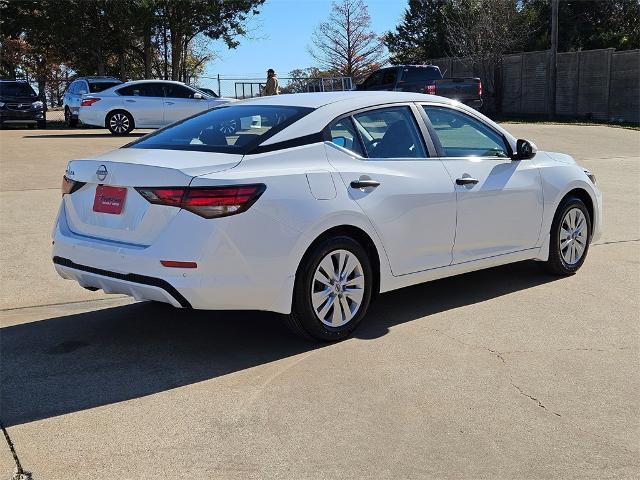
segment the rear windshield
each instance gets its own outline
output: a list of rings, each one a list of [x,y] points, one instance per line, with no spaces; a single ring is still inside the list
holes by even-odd
[[[0,82],[0,95],[4,97],[32,96],[36,96],[35,92],[30,85],[24,82]]]
[[[89,87],[90,93],[97,93],[120,84],[122,82],[89,82]]]
[[[203,151],[245,154],[265,140],[311,112],[314,109],[294,106],[274,106],[255,104],[251,105],[229,105],[218,107],[171,125],[127,145],[132,148],[180,150]]]
[[[407,82],[420,82],[434,80],[442,78],[439,69],[432,67],[406,67],[402,69],[402,81]]]

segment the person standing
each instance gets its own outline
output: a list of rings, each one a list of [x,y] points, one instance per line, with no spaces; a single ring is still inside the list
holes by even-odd
[[[263,90],[263,96],[279,95],[278,81],[278,77],[273,69],[268,69],[267,74],[267,79],[266,84]]]

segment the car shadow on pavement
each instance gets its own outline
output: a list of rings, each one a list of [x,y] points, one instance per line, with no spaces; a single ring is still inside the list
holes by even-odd
[[[90,133],[84,134],[80,133],[76,133],[44,134],[40,134],[26,135],[21,138],[53,139],[88,138],[124,138],[122,139],[131,138],[138,138],[143,136],[148,133],[129,133],[129,134],[117,137],[113,135],[108,131],[104,133]]]
[[[144,302],[5,327],[0,330],[1,380],[0,418],[6,427],[123,401],[210,379],[319,348],[326,345],[302,341],[289,334],[277,315],[263,312],[215,312],[180,310],[160,304]],[[525,262],[418,285],[381,295],[354,336],[363,339],[374,339],[386,334],[392,326],[420,319],[429,322],[428,316],[451,309],[477,303],[555,280],[532,262]]]

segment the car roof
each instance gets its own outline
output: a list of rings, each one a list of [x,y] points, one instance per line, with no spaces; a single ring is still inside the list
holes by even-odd
[[[452,100],[432,95],[407,92],[383,91],[342,91],[338,92],[325,92],[288,94],[275,96],[259,97],[242,101],[238,104],[263,104],[283,106],[292,106],[314,108],[319,108],[331,104],[348,103],[351,110],[362,108],[379,103],[408,102],[425,101],[425,100],[445,103],[452,102]]]
[[[170,80],[150,79],[147,79],[143,80],[137,80],[125,82],[120,86],[127,85],[132,85],[144,83],[148,83],[153,82],[153,83],[174,84],[186,86],[188,86],[183,82]]]
[[[114,77],[104,76],[81,76],[83,77],[78,77],[73,81],[78,80],[83,80],[101,82],[114,82],[112,81],[123,82],[119,79]]]
[[[314,134],[321,130],[333,120],[342,115],[361,109],[371,107],[383,107],[399,103],[428,102],[432,104],[453,105],[474,115],[479,117],[506,135],[511,140],[512,136],[493,121],[473,109],[454,100],[434,95],[408,92],[382,91],[348,91],[342,92],[304,93],[263,97],[237,102],[232,105],[251,105],[290,106],[313,108],[314,110],[291,125],[266,140],[262,145],[268,145],[296,138]]]

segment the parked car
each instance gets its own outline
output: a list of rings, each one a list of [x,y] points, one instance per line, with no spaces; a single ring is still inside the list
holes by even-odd
[[[216,98],[220,96],[215,92],[212,89],[203,87],[196,86],[193,88],[195,88],[210,96],[211,97]]]
[[[363,320],[372,299],[382,292],[435,279],[528,259],[542,261],[551,273],[573,275],[585,261],[590,243],[599,237],[602,223],[602,199],[593,175],[562,153],[537,152],[534,143],[516,137],[472,108],[438,96],[399,92],[334,92],[263,97],[213,109],[142,138],[108,154],[69,162],[63,181],[63,198],[53,235],[53,263],[61,277],[74,280],[84,287],[195,309],[266,310],[285,314],[290,328],[302,336],[328,341],[344,338]],[[246,119],[260,115],[262,129],[242,128],[228,136],[219,127],[233,118]]]
[[[373,72],[360,84],[355,89],[360,90],[389,90],[433,94],[453,99],[477,109],[481,108],[483,103],[482,96],[482,83],[479,78],[444,78],[438,66],[430,65],[401,65],[381,69]]]
[[[5,80],[0,80],[0,127],[11,124],[20,124],[32,127],[46,128],[46,120],[45,107],[42,101],[39,100],[37,95],[29,83],[25,81]]]
[[[97,77],[80,77],[73,81],[67,88],[63,97],[64,116],[66,126],[73,127],[77,125],[79,111],[83,95],[98,93],[115,86],[124,83],[115,77],[95,76]]]
[[[160,80],[143,80],[129,82],[104,90],[97,95],[93,94],[83,96],[81,104],[79,118],[82,123],[107,128],[115,135],[126,135],[135,128],[158,128],[185,118],[208,109],[227,103],[230,99],[211,97],[200,91],[181,82]]]

